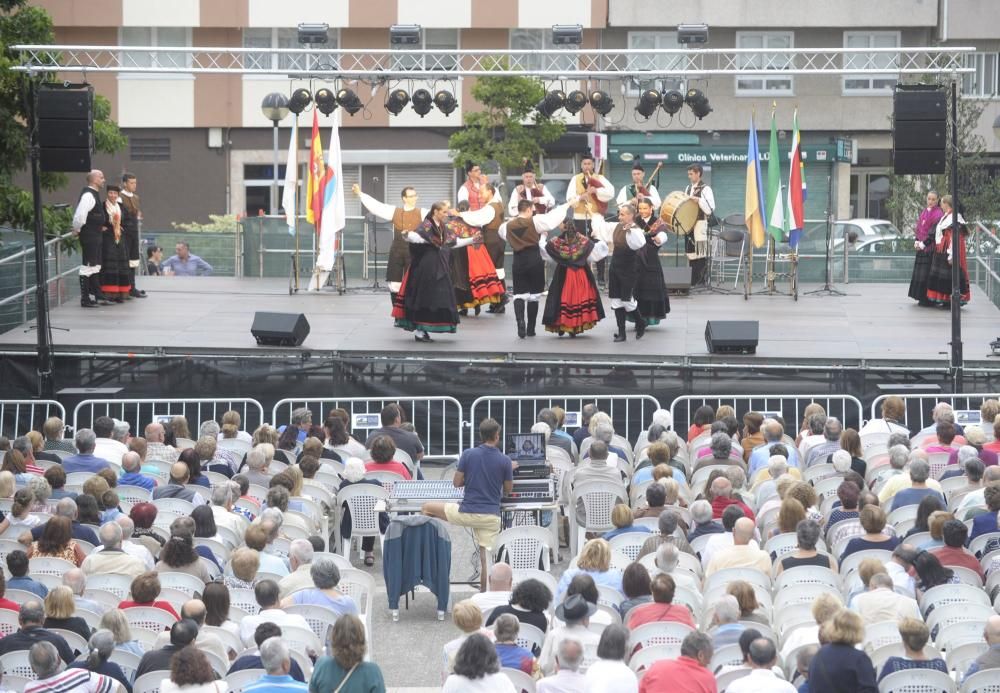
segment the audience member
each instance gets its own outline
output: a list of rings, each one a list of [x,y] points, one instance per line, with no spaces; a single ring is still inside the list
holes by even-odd
[[[591,576],[596,584],[612,588],[620,592],[622,588],[622,577],[620,571],[611,567],[611,547],[605,539],[591,539],[584,544],[580,551],[575,568],[567,568],[560,577],[555,596],[556,602],[561,601],[569,583],[577,574],[585,573]]]
[[[837,693],[845,690],[860,693],[875,693],[879,690],[875,678],[873,663],[865,652],[855,647],[863,641],[864,626],[859,615],[842,608],[820,627],[819,639],[822,645],[811,663],[809,673],[809,693]]]
[[[282,636],[281,628],[273,623],[267,622],[259,624],[254,633],[254,639],[257,649],[246,651],[234,660],[227,673],[231,674],[235,672],[250,669],[259,669],[264,668],[259,649],[262,643],[270,638]],[[304,674],[298,663],[292,658],[289,674],[295,681],[305,682]],[[318,665],[322,659],[317,662]]]
[[[245,646],[249,647],[254,643],[253,636],[257,626],[264,622],[271,621],[281,627],[289,626],[300,627],[310,631],[308,623],[301,615],[285,613],[279,606],[279,597],[280,593],[278,583],[270,579],[265,579],[257,583],[254,588],[255,597],[260,609],[257,614],[243,617],[240,622],[241,638]]]
[[[290,675],[292,660],[289,650],[280,637],[272,637],[259,644],[259,654],[265,673],[257,682],[244,686],[242,690],[246,693],[273,693],[277,691],[309,691],[309,686]]]
[[[169,661],[169,678],[161,681],[159,689],[161,693],[226,693],[230,690],[228,684],[223,680],[216,680],[216,674],[204,653],[195,646],[185,646],[175,653]]]
[[[991,615],[987,620],[983,635],[988,649],[977,657],[969,666],[965,673],[966,679],[974,674],[984,670],[1000,669],[1000,615]]]
[[[97,693],[109,693],[123,690],[122,686],[104,675],[77,668],[62,669],[59,649],[50,642],[42,641],[33,644],[29,649],[28,662],[37,679],[25,684],[23,691],[33,693],[47,693],[55,691],[83,691]]]
[[[122,601],[117,607],[122,610],[134,607],[149,607],[161,609],[176,619],[180,618],[172,605],[168,602],[156,599],[160,596],[161,586],[158,575],[155,571],[147,571],[139,575],[132,580],[130,588],[130,595],[131,599]]]
[[[82,670],[113,679],[121,685],[127,693],[131,693],[132,687],[129,678],[117,663],[109,661],[115,647],[115,639],[112,632],[102,628],[88,638],[88,651],[84,653],[75,661],[69,664],[69,669]]]
[[[24,551],[16,550],[7,554],[6,561],[7,567],[11,577],[7,579],[6,588],[27,591],[43,599],[48,593],[48,587],[28,576],[29,568],[29,560],[27,555]]]
[[[123,548],[123,530],[117,522],[108,522],[100,527],[99,534],[102,550],[88,555],[80,567],[87,576],[115,574],[135,578],[147,570],[146,566],[142,560],[125,552]]]
[[[751,670],[749,674],[730,683],[726,690],[731,693],[797,693],[796,687],[777,676],[773,670],[777,657],[776,647],[771,640],[761,637],[751,642],[749,648],[749,662]]]
[[[546,613],[552,601],[553,596],[548,587],[538,580],[530,578],[519,582],[513,587],[508,604],[494,607],[486,625],[492,625],[500,615],[508,613],[516,617],[520,622],[529,624],[537,628],[544,633],[548,630],[548,620]]]
[[[0,656],[17,651],[30,650],[35,643],[42,641],[51,643],[64,663],[70,663],[74,658],[74,653],[62,636],[51,632],[43,627],[45,613],[43,605],[40,601],[30,600],[21,605],[18,619],[19,629],[0,639]]]
[[[484,613],[497,607],[511,603],[513,574],[510,564],[501,562],[494,564],[491,568],[488,580],[489,589],[485,592],[474,593],[470,598]]]
[[[180,620],[190,620],[196,624],[198,631],[194,644],[200,649],[212,653],[223,662],[228,662],[229,658],[227,649],[218,636],[203,629],[206,622],[207,611],[205,603],[200,599],[190,599],[182,605],[180,613]],[[154,644],[154,648],[161,648],[169,644],[170,638],[168,631],[163,631],[158,636]]]
[[[638,627],[647,623],[660,622],[678,622],[695,629],[694,622],[690,611],[687,606],[673,603],[675,592],[675,584],[671,576],[664,574],[658,574],[652,578],[650,585],[653,599],[652,603],[636,606],[630,613],[627,625],[630,630],[634,630]]]
[[[496,619],[494,631],[496,651],[502,668],[509,668],[521,671],[535,678],[539,676],[538,664],[533,653],[517,644],[517,640],[520,624],[516,617],[510,614],[504,614]]]
[[[867,591],[855,597],[852,608],[861,616],[864,625],[871,625],[888,620],[899,621],[905,618],[921,618],[920,609],[915,599],[899,594],[895,592],[892,578],[886,573],[875,573],[869,580]]]
[[[50,590],[44,601],[45,619],[42,626],[47,629],[58,629],[73,632],[79,635],[86,641],[90,638],[92,631],[83,618],[75,615],[76,609],[72,591],[67,586],[59,585]]]
[[[765,573],[770,573],[771,563],[770,557],[766,551],[761,550],[753,540],[755,529],[754,523],[750,518],[742,517],[733,524],[733,546],[719,548],[712,556],[705,570],[705,578],[720,570],[734,568],[743,568],[760,570]]]
[[[539,660],[539,666],[545,676],[554,673],[556,669],[555,657],[561,642],[566,639],[572,639],[580,642],[584,649],[585,653],[595,653],[599,640],[599,636],[588,628],[590,618],[597,610],[596,604],[590,603],[580,595],[572,595],[556,608],[556,616],[566,625],[554,628],[547,633]]]
[[[341,576],[340,571],[333,559],[321,557],[313,561],[310,568],[310,574],[314,587],[300,590],[291,594],[280,603],[283,608],[293,605],[320,606],[330,610],[339,615],[358,613],[358,606],[352,598],[337,589]]]
[[[629,633],[626,627],[616,624],[611,624],[604,629],[597,647],[597,660],[590,664],[586,672],[586,685],[582,690],[586,693],[602,693],[608,691],[619,693],[638,693],[638,681],[636,675],[625,663]]]
[[[711,671],[707,668],[712,659],[713,649],[710,637],[704,633],[692,632],[685,637],[681,645],[679,659],[662,659],[652,664],[640,681],[639,693],[658,693],[662,691],[683,691],[695,693],[714,693],[717,689],[715,678]]]
[[[947,674],[949,670],[944,660],[938,657],[932,659],[927,657],[924,651],[930,637],[930,632],[927,626],[921,619],[918,612],[917,617],[899,619],[899,629],[904,651],[904,656],[890,656],[885,662],[878,677],[879,683],[886,676],[899,671],[918,669],[933,669]]]
[[[94,455],[97,437],[92,429],[84,428],[78,430],[74,438],[77,454],[63,459],[62,466],[67,475],[76,472],[86,472],[95,473],[109,466],[108,461]]]

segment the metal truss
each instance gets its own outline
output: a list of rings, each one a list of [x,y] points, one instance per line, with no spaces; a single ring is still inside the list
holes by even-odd
[[[976,50],[971,47],[766,49],[574,50],[479,50],[475,51],[401,50],[358,50],[87,46],[57,45],[14,45],[20,56],[20,65],[11,68],[21,72],[50,73],[235,74],[310,79],[356,79],[370,81],[405,79],[446,79],[481,76],[534,76],[544,80],[586,80],[700,78],[722,75],[754,77],[770,77],[794,75],[851,75],[875,77],[931,75],[952,76],[975,71],[965,65],[965,57]]]

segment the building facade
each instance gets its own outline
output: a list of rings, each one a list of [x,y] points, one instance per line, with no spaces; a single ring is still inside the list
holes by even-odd
[[[740,0],[567,0],[491,2],[484,0],[436,0],[427,4],[405,0],[94,0],[84,5],[63,0],[37,0],[53,16],[58,44],[148,46],[154,50],[131,58],[137,65],[185,67],[154,48],[175,46],[269,48],[297,47],[296,26],[301,22],[327,22],[330,48],[388,49],[390,24],[420,24],[422,48],[445,50],[550,48],[552,24],[582,24],[585,48],[678,48],[676,24],[700,22],[710,25],[712,48],[802,48],[973,45],[980,51],[970,60],[978,72],[962,81],[965,96],[988,100],[979,131],[991,152],[1000,150],[991,125],[1000,111],[997,100],[1000,21],[992,0],[881,0],[875,12],[869,0],[808,0],[794,4]],[[719,214],[741,213],[747,127],[753,111],[765,150],[772,106],[776,108],[782,154],[789,150],[792,111],[799,108],[809,190],[807,217],[885,216],[891,148],[890,121],[894,80],[802,75],[762,79],[716,77],[694,80],[660,80],[652,85],[635,80],[598,83],[617,103],[607,118],[596,118],[589,106],[570,122],[574,128],[609,132],[607,172],[616,186],[628,180],[632,157],[639,156],[648,171],[661,162],[660,191],[682,188],[688,163],[703,163],[719,200]],[[94,74],[87,77],[112,104],[112,115],[130,139],[127,151],[97,160],[110,178],[125,169],[138,174],[143,188],[147,227],[166,228],[175,221],[205,220],[208,214],[278,212],[269,205],[273,172],[272,125],[261,113],[262,97],[276,91],[288,94],[301,83],[284,77],[177,74]],[[423,201],[452,198],[461,179],[446,148],[449,134],[462,125],[462,111],[478,108],[470,94],[473,80],[459,78],[426,84],[410,79],[407,89],[446,87],[455,93],[460,107],[448,117],[435,110],[422,119],[408,107],[397,117],[382,108],[387,88],[350,84],[367,108],[351,118],[339,109],[346,187],[357,181],[374,196],[394,201],[403,185],[417,184]],[[647,87],[704,90],[714,111],[697,121],[686,107],[673,119],[663,113],[645,121],[633,111],[640,91]],[[579,152],[556,146],[539,163],[542,177],[560,191],[576,168]],[[257,60],[276,60],[291,72],[309,69],[312,56],[261,56]],[[305,161],[311,113],[299,118],[301,161]],[[291,115],[280,124],[280,161],[287,147]],[[350,198],[348,214],[361,214],[355,199]],[[400,51],[400,65],[419,59]],[[312,90],[328,84],[302,82]]]

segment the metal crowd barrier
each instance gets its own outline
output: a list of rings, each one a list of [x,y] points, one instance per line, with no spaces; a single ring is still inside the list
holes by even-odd
[[[676,399],[670,406],[674,430],[681,434],[685,434],[693,419],[694,413],[698,407],[705,405],[711,406],[713,411],[722,405],[729,405],[735,409],[737,419],[741,422],[744,414],[751,410],[765,414],[778,413],[784,418],[786,434],[794,435],[801,424],[804,410],[808,404],[817,403],[823,406],[828,416],[833,416],[839,419],[845,428],[860,429],[864,419],[864,410],[862,404],[857,398],[847,395],[779,395],[731,395],[683,396]]]
[[[74,427],[78,430],[82,427],[91,427],[95,419],[103,415],[129,422],[132,436],[143,436],[145,426],[160,417],[183,416],[187,419],[191,435],[196,438],[201,423],[207,420],[221,421],[221,417],[226,411],[233,410],[239,412],[242,418],[241,430],[252,431],[265,422],[263,406],[256,400],[248,398],[215,399],[203,398],[190,398],[175,400],[143,399],[104,400],[84,400],[77,405],[74,411]]]
[[[988,435],[991,434],[993,422],[980,422],[979,411],[984,399],[1000,399],[1000,393],[935,393],[933,394],[917,394],[897,395],[904,401],[905,409],[904,420],[900,423],[908,428],[914,434],[933,423],[932,412],[935,405],[940,402],[948,402],[956,411],[958,424],[981,424]],[[881,405],[890,395],[881,395],[871,403],[871,419],[881,418]],[[972,419],[963,412],[970,412]]]
[[[41,430],[42,425],[46,419],[52,416],[57,416],[66,424],[66,411],[62,404],[53,400],[0,400],[0,434],[12,438],[22,435],[31,430]]]
[[[400,404],[406,413],[406,419],[413,424],[425,448],[424,460],[457,460],[463,449],[463,411],[461,403],[456,398],[445,396],[413,397],[397,397],[389,396],[382,398],[317,398],[313,399],[289,398],[278,401],[273,408],[272,417],[276,425],[289,423],[294,409],[302,407],[309,408],[313,415],[313,423],[322,424],[331,410],[341,408],[347,411],[351,420],[350,428],[353,436],[360,441],[366,440],[368,431],[380,427],[379,413],[388,403]]]
[[[655,410],[660,408],[659,400],[649,395],[555,395],[534,397],[514,396],[491,396],[478,398],[471,405],[466,425],[470,426],[469,445],[474,446],[478,441],[478,423],[488,417],[497,419],[505,433],[527,432],[537,420],[538,410],[559,406],[567,412],[567,431],[580,426],[580,413],[584,405],[593,404],[611,417],[616,433],[625,437],[631,442],[647,427]]]

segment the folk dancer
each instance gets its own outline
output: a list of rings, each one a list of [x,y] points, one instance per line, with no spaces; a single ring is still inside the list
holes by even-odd
[[[645,334],[646,322],[638,311],[638,303],[635,297],[635,290],[638,280],[638,251],[645,247],[646,240],[642,229],[635,224],[636,209],[629,202],[619,206],[619,224],[596,218],[592,219],[594,229],[593,238],[611,236],[613,245],[610,265],[608,294],[615,314],[618,330],[614,337],[616,343],[626,341],[626,313],[636,323],[636,338],[640,339]]]
[[[614,188],[606,178],[595,171],[595,158],[588,153],[581,159],[581,172],[573,177],[567,187],[566,199],[568,202],[571,196],[578,198],[573,210],[574,222],[578,232],[587,237],[591,235],[590,220],[597,215],[603,219],[607,211],[608,202],[614,198]],[[606,266],[606,262],[602,259],[596,266],[599,281],[603,286]]]
[[[697,199],[699,206],[699,213],[693,232],[685,235],[685,249],[692,275],[691,280],[692,286],[696,286],[705,282],[709,250],[708,219],[714,212],[715,208],[714,194],[711,188],[702,181],[703,167],[699,164],[692,164],[687,168],[687,173],[690,184],[685,188],[685,193]]]
[[[492,222],[498,207],[502,212],[502,205],[488,205],[474,212],[468,210],[468,201],[458,203],[457,212],[450,210],[446,225],[450,235],[460,239],[473,238],[473,245],[454,249],[451,253],[451,265],[456,304],[460,316],[466,316],[472,307],[478,317],[482,305],[495,305],[504,301],[505,289],[499,278],[488,249],[484,247],[482,226]],[[487,184],[486,189],[492,194],[492,184]]]
[[[927,294],[929,273],[935,248],[934,238],[937,225],[944,213],[940,206],[939,194],[935,191],[929,191],[926,197],[927,207],[920,213],[915,230],[915,244],[916,255],[908,295],[922,306],[929,306],[933,305]]]
[[[469,202],[469,211],[477,211],[495,201],[501,203],[501,199],[494,189],[492,193],[487,193],[485,187],[489,182],[488,178],[483,174],[479,165],[470,161],[465,164],[466,180],[457,192],[456,205],[464,201]]]
[[[651,184],[648,186],[644,185],[644,179],[645,171],[639,160],[636,158],[631,171],[632,183],[622,188],[617,195],[616,201],[619,206],[629,203],[637,207],[640,202],[643,198],[647,198],[651,200],[655,209],[659,209],[661,202],[660,196],[655,186]]]
[[[605,315],[590,264],[604,259],[608,253],[607,243],[601,240],[595,241],[579,232],[575,220],[567,217],[562,226],[562,233],[550,241],[542,239],[543,258],[557,266],[549,288],[543,316],[543,323],[547,331],[557,333],[560,337],[567,333],[572,337],[594,327]]]
[[[667,240],[666,225],[657,215],[652,201],[648,198],[641,198],[638,205],[638,215],[635,221],[636,225],[643,230],[645,238],[645,246],[637,252],[637,264],[638,279],[635,290],[638,311],[649,326],[657,325],[670,311],[669,297],[659,256],[659,249]]]
[[[519,339],[534,335],[540,299],[545,290],[545,268],[540,243],[542,235],[558,227],[565,218],[572,202],[565,203],[544,214],[535,214],[535,204],[526,199],[519,202],[517,215],[500,226],[497,234],[510,245],[513,252],[512,270],[514,311]]]
[[[508,205],[508,216],[517,216],[518,203],[522,200],[528,200],[533,203],[535,214],[544,214],[556,206],[556,201],[545,185],[537,181],[532,163],[527,161],[522,174],[522,183],[516,186],[510,198]]]
[[[73,217],[72,226],[74,233],[79,236],[81,247],[81,263],[79,274],[81,297],[81,306],[86,308],[109,304],[101,290],[99,276],[102,258],[102,232],[105,222],[104,205],[100,198],[99,190],[105,183],[104,174],[99,170],[94,169],[87,176],[87,185],[81,192]]]
[[[460,320],[457,311],[450,267],[451,263],[450,254],[453,248],[464,247],[473,243],[475,238],[456,239],[448,229],[449,207],[448,202],[440,201],[434,203],[417,229],[405,233],[404,237],[411,246],[410,252],[411,262],[403,277],[392,312],[396,327],[415,332],[415,341],[432,342],[429,332],[454,333]]]
[[[128,273],[128,256],[121,223],[122,219],[122,212],[119,202],[120,187],[108,185],[106,189],[105,212],[105,224],[102,230],[102,259],[100,276],[101,290],[113,302],[122,303],[129,294],[130,288]]]
[[[119,203],[122,212],[121,225],[124,236],[128,263],[129,295],[134,298],[146,298],[146,291],[137,289],[135,277],[141,262],[140,247],[140,231],[139,227],[142,217],[139,197],[136,192],[137,186],[137,180],[134,174],[126,172],[122,177],[122,188]]]
[[[491,260],[502,289],[502,301],[489,303],[488,312],[496,314],[505,314],[505,306],[509,299],[509,295],[507,289],[505,267],[505,254],[506,244],[504,239],[500,237],[498,232],[501,225],[504,221],[504,210],[502,201],[494,195],[493,200],[488,206],[494,210],[493,218],[487,223],[482,226],[483,242]]]
[[[396,298],[406,271],[410,264],[410,244],[406,238],[406,234],[417,229],[429,212],[429,209],[416,207],[418,197],[416,189],[410,186],[404,187],[401,192],[402,206],[394,206],[383,203],[362,192],[359,184],[353,184],[352,191],[360,200],[365,209],[378,218],[393,223],[393,239],[390,245],[386,269],[386,280],[389,285],[391,305],[396,306]]]
[[[929,271],[927,296],[929,301],[940,306],[950,306],[952,291],[952,264],[955,260],[952,255],[952,235],[953,197],[945,194],[939,201],[943,214],[936,227],[934,238],[934,250]],[[958,213],[959,239],[960,295],[961,305],[965,305],[971,299],[966,254],[965,237],[968,233],[966,223],[962,215]]]

